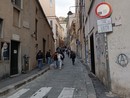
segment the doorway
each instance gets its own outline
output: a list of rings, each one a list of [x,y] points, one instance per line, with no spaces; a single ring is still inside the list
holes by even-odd
[[[11,60],[10,71],[10,75],[14,75],[18,74],[18,57],[19,49],[18,51],[19,46],[19,42],[17,41],[13,41],[12,39],[11,44]]]
[[[94,38],[93,33],[90,37],[90,45],[91,57],[91,70],[94,75],[95,73],[95,59],[94,46]]]

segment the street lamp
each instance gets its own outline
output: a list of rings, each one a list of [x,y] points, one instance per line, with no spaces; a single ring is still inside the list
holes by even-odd
[[[72,15],[71,8],[74,7],[76,8],[75,17],[76,18],[77,22],[76,24],[77,24],[77,26],[76,26],[77,29],[76,29],[76,32],[78,32],[79,30],[81,30],[81,32],[83,32],[82,34],[83,34],[83,36],[85,36],[85,32],[84,31],[82,31],[82,27],[81,27],[82,26],[81,23],[82,21],[78,21],[78,19],[77,18],[79,18],[79,20],[81,20],[82,18],[81,15],[82,15],[82,11],[80,11],[80,10],[84,9],[85,6],[84,5],[71,6],[69,7],[69,12],[68,12],[68,15]],[[76,33],[77,34],[77,37],[76,37],[76,45],[77,45],[77,50],[76,49],[77,53],[80,53],[78,52],[79,49],[82,48],[81,44],[83,43],[83,41],[82,40],[79,40],[79,38],[78,38],[80,36],[81,33]],[[86,54],[86,42],[84,42],[84,46],[85,46],[85,54]],[[83,39],[85,41],[85,37]],[[85,55],[85,58],[86,58],[86,55]],[[81,55],[83,54],[81,53]],[[79,22],[79,25],[78,25]],[[79,10],[79,11],[78,10]],[[80,12],[79,11],[80,11]],[[79,28],[78,28],[79,27]]]
[[[68,16],[73,14],[70,10],[67,14]]]
[[[71,12],[71,8],[73,7],[77,8],[78,7],[83,7],[85,6],[70,6],[69,9],[68,15],[72,15],[74,13]]]

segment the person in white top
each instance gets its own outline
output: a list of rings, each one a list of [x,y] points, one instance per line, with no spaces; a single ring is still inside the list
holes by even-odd
[[[60,59],[64,57],[59,53],[58,52],[57,58],[58,56],[59,68],[60,70],[62,66],[62,59]]]

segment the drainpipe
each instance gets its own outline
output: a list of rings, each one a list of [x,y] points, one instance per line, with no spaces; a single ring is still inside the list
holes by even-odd
[[[111,82],[110,71],[109,62],[108,49],[107,36],[106,32],[104,36],[105,36],[105,46],[106,50],[105,48],[106,52],[106,60],[107,72],[108,84],[108,89],[111,90]]]

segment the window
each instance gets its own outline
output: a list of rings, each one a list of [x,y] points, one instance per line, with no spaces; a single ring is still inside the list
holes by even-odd
[[[12,3],[18,7],[21,8],[22,2],[21,1],[23,0],[12,0]]]
[[[50,0],[50,3],[52,3],[52,0]]]
[[[35,40],[37,40],[37,29],[38,21],[39,20],[35,19]]]
[[[3,23],[3,19],[0,18],[0,38],[2,34],[2,29]]]
[[[49,47],[50,43],[49,45],[50,39],[49,34],[47,39],[48,41],[48,49]]]
[[[38,8],[36,6],[36,16],[38,12]]]
[[[53,29],[53,22],[54,21],[50,20],[50,25]]]
[[[58,26],[56,24],[56,38],[58,35]]]
[[[52,8],[52,0],[50,0],[50,5]]]
[[[20,25],[20,11],[14,7],[13,12],[13,25],[19,27]]]

